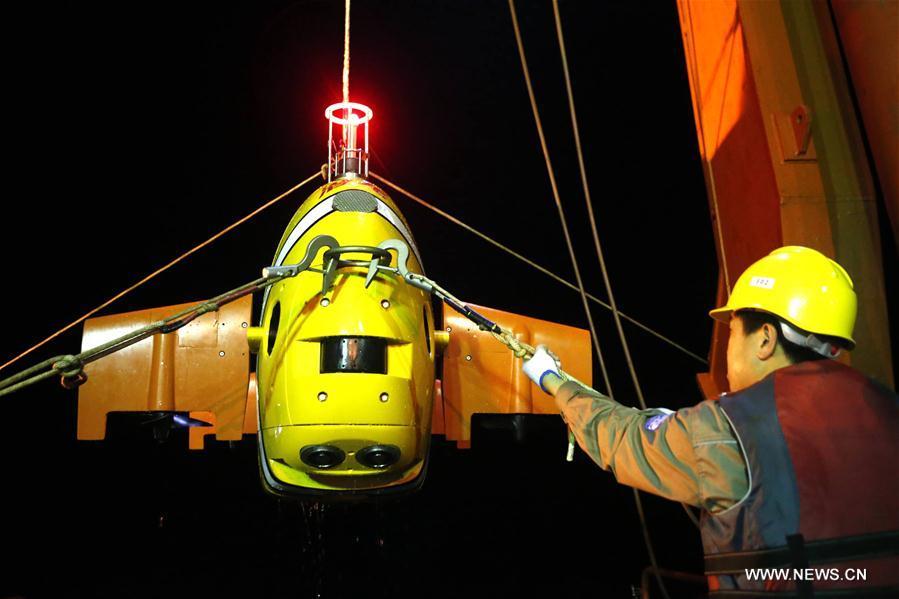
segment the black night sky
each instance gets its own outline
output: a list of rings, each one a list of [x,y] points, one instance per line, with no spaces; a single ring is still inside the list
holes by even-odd
[[[267,497],[258,482],[254,439],[188,454],[184,437],[160,446],[135,422],[113,422],[106,444],[75,442],[75,394],[50,381],[2,402],[2,483],[0,597],[628,597],[648,562],[631,493],[581,455],[566,465],[563,426],[556,417],[529,417],[523,435],[476,426],[473,449],[461,450],[436,437],[426,486],[414,496],[379,504],[304,506]],[[320,168],[326,157],[325,106],[339,101],[343,42],[343,1],[60,3],[18,6],[6,13],[5,232],[2,244],[6,329],[0,357],[5,361]],[[506,1],[353,1],[350,97],[374,108],[372,169],[573,281],[524,85]],[[614,291],[622,310],[704,356],[708,349],[717,267],[674,2],[562,1],[561,7],[590,185]],[[397,194],[391,193],[413,227],[429,275],[464,300],[586,328],[578,295]],[[519,18],[556,173],[588,290],[606,298],[587,224],[550,1],[519,1]],[[201,299],[250,281],[268,263],[287,222],[313,184],[107,309],[106,314]],[[631,326],[625,327],[649,404],[677,409],[701,401],[694,377],[704,366]],[[699,536],[679,505],[644,496],[649,523],[662,567],[700,572]],[[611,314],[597,306],[594,313],[618,401],[636,404]],[[80,347],[80,326],[17,364],[16,368]]]

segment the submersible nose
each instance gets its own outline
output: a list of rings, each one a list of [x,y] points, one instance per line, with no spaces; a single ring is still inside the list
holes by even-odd
[[[401,454],[400,448],[392,445],[374,445],[363,448],[356,452],[355,456],[357,461],[364,466],[371,468],[378,469],[386,468],[398,462]]]
[[[325,469],[333,467],[338,465],[344,461],[346,456],[344,451],[337,447],[329,445],[314,445],[304,447],[300,453],[300,457],[303,462],[308,465],[316,468]]]

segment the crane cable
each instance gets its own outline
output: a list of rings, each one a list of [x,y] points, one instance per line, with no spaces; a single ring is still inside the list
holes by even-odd
[[[252,218],[261,212],[298,190],[316,178],[321,176],[321,172],[317,172],[269,201],[255,210],[176,258],[165,265],[157,269],[145,277],[88,312],[69,324],[0,366],[0,371],[9,366],[90,317],[170,268]]]
[[[529,74],[522,40],[513,0],[508,0],[517,45],[529,98],[546,164],[555,201],[558,209],[570,255],[580,289],[592,335],[598,350],[597,335],[583,289],[576,258],[569,235],[557,189],[534,95]],[[665,599],[671,599],[659,573],[658,565],[638,491],[633,489],[635,501],[646,547],[656,578]],[[574,118],[573,103],[570,91],[570,83],[568,78],[567,59],[563,59],[565,68],[566,83],[569,93],[569,104]],[[614,398],[600,353],[599,357],[609,397]],[[564,58],[564,46],[558,21],[558,9],[554,0],[554,9],[557,21],[557,31],[560,35],[560,42]],[[579,139],[576,134],[579,163],[582,169],[582,180],[584,180],[583,169],[583,161],[580,150]],[[608,292],[611,292],[605,268],[602,268]],[[594,234],[596,230],[591,208],[590,213]],[[601,250],[597,244],[601,263],[603,265]],[[614,307],[614,300],[610,293],[610,301]],[[641,406],[646,407],[640,395]],[[576,120],[573,126],[577,132]],[[598,235],[596,239],[598,245]]]
[[[349,83],[350,61],[350,8],[351,0],[345,0],[345,16],[344,39],[344,55],[342,77],[342,95],[344,104],[349,104]]]

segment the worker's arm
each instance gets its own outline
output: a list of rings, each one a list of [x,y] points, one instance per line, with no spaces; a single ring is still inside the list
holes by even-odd
[[[738,502],[748,491],[748,476],[740,447],[721,408],[714,402],[703,402],[696,406],[673,412],[659,409],[639,410],[624,406],[593,390],[571,381],[565,382],[554,373],[544,375],[542,385],[546,391],[555,396],[557,406],[576,437],[581,448],[601,467],[612,472],[620,483],[708,510],[713,513],[722,511]]]

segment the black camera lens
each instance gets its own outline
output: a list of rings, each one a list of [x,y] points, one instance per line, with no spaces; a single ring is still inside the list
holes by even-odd
[[[301,460],[306,464],[315,468],[326,469],[331,468],[340,464],[345,460],[345,453],[339,448],[329,445],[315,445],[304,447],[300,453]]]
[[[355,456],[357,461],[364,466],[375,469],[381,469],[386,468],[398,462],[401,454],[400,448],[392,445],[374,445],[363,448],[356,452]]]

